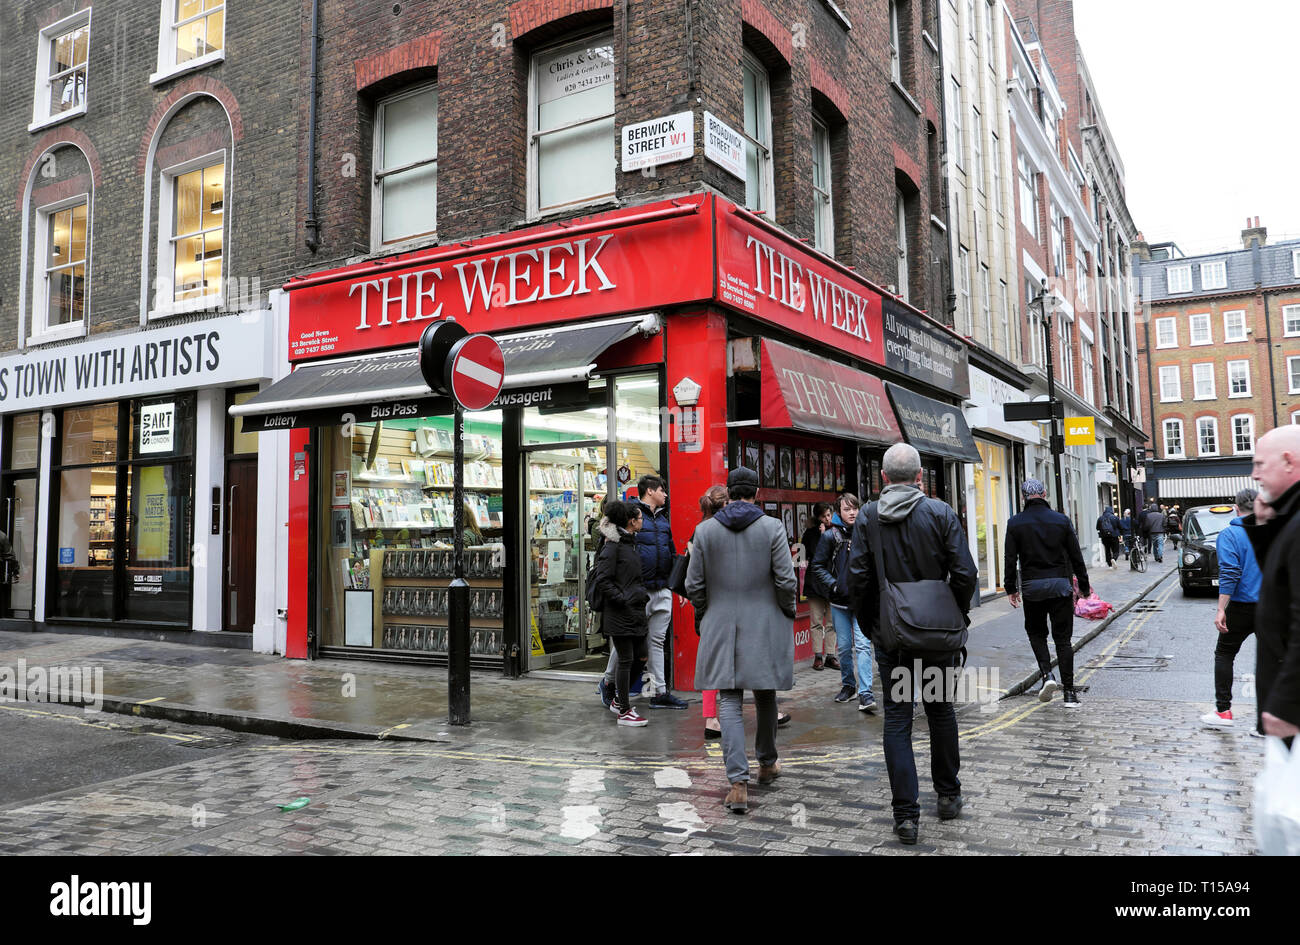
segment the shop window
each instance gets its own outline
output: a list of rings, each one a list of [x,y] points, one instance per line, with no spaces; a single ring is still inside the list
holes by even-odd
[[[529,214],[535,216],[612,198],[615,192],[616,156],[614,142],[614,58],[612,33],[575,41],[534,53],[531,64],[529,127],[530,161]]]
[[[569,409],[542,407],[530,407],[523,409],[524,444],[529,446],[594,440],[603,442],[608,440],[608,388],[605,378],[590,381],[587,406],[581,409]]]
[[[163,315],[217,308],[222,304],[225,207],[225,160],[219,153],[164,172],[160,213],[160,235],[158,269],[161,283],[156,314]]]
[[[224,38],[225,0],[163,0],[161,7],[160,38],[157,72],[149,78],[152,83],[161,82],[178,74],[225,60]]]
[[[37,210],[35,246],[42,248],[35,261],[31,341],[36,342],[79,336],[84,333],[88,291],[89,196],[84,194]]]
[[[321,644],[430,656],[446,654],[449,608],[446,585],[455,572],[453,418],[444,416],[327,428],[320,437],[323,478],[319,534],[324,536],[320,550]],[[500,410],[465,414],[463,506],[464,573],[470,585],[471,656],[497,657],[502,646],[505,609],[503,531],[506,525],[503,497],[503,447]]]
[[[238,455],[257,454],[259,446],[259,433],[244,431],[245,418],[228,416],[228,424],[226,451],[228,455]],[[231,393],[227,407],[245,403],[258,393],[256,387]]]
[[[400,242],[436,234],[438,159],[438,92],[436,86],[424,86],[379,101],[375,116],[372,206],[372,250],[377,251]]]
[[[657,373],[621,375],[615,379],[616,468],[621,492],[634,485],[642,475],[660,475],[660,445],[661,437],[660,384]],[[673,437],[679,437],[684,429],[679,415],[671,428]]]
[[[192,576],[191,565],[195,399],[193,395],[172,396],[68,408],[62,412],[60,466],[51,499],[58,540],[48,609],[52,617],[103,620],[127,620],[183,626],[190,623]]]
[[[32,124],[28,131],[86,112],[88,50],[91,10],[87,9],[43,29],[39,35],[37,57],[36,90]]]
[[[748,209],[765,212],[772,218],[775,203],[772,164],[772,126],[770,80],[768,72],[753,54],[743,51],[741,64],[743,83],[744,130],[746,170],[746,186],[745,205]]]
[[[830,133],[824,122],[814,116],[812,121],[814,248],[833,256],[835,251],[834,230],[834,217],[832,205],[832,182]]]

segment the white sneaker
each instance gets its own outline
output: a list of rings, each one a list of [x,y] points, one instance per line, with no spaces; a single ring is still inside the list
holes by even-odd
[[[1042,682],[1037,691],[1038,698],[1040,702],[1046,703],[1051,701],[1054,693],[1060,689],[1060,685],[1052,675],[1048,675]]]
[[[1200,717],[1200,721],[1208,726],[1220,728],[1229,728],[1234,727],[1235,722],[1230,709],[1221,713],[1216,711],[1212,711],[1205,714]]]

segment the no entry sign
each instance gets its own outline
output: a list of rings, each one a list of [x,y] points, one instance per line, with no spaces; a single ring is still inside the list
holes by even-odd
[[[504,357],[499,344],[493,337],[485,334],[473,334],[459,341],[451,349],[447,363],[446,388],[455,400],[468,410],[482,410],[495,400],[502,388],[504,377]]]

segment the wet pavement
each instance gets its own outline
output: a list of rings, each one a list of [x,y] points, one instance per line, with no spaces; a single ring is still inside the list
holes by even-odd
[[[511,680],[492,673],[474,672],[471,686],[472,726],[448,726],[446,669],[348,660],[293,661],[243,650],[66,634],[0,632],[0,667],[24,659],[29,666],[102,667],[106,708],[113,711],[293,738],[388,738],[471,744],[487,741],[568,748],[577,744],[662,755],[698,743],[702,726],[698,693],[680,693],[692,702],[689,711],[643,710],[651,724],[640,730],[617,729],[595,695],[595,677],[583,682],[527,677]],[[1001,597],[973,611],[967,668],[989,698],[1020,691],[1037,675],[1023,628],[1023,614]],[[781,695],[782,707],[795,716],[785,736],[811,748],[840,744],[859,715],[854,705],[830,702],[840,685],[838,672],[814,672],[806,662],[797,668],[795,690]],[[1119,607],[1129,606],[1173,570],[1172,555],[1143,575],[1123,567],[1092,569],[1093,584],[1101,596]],[[1075,618],[1075,648],[1108,623]],[[607,723],[593,729],[593,718]]]

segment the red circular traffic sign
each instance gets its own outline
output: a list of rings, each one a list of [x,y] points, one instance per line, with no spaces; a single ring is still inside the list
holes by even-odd
[[[483,410],[494,401],[502,389],[504,378],[504,357],[499,344],[493,337],[485,334],[473,334],[455,343],[450,350],[447,363],[446,387],[456,401],[464,408],[470,410]]]

